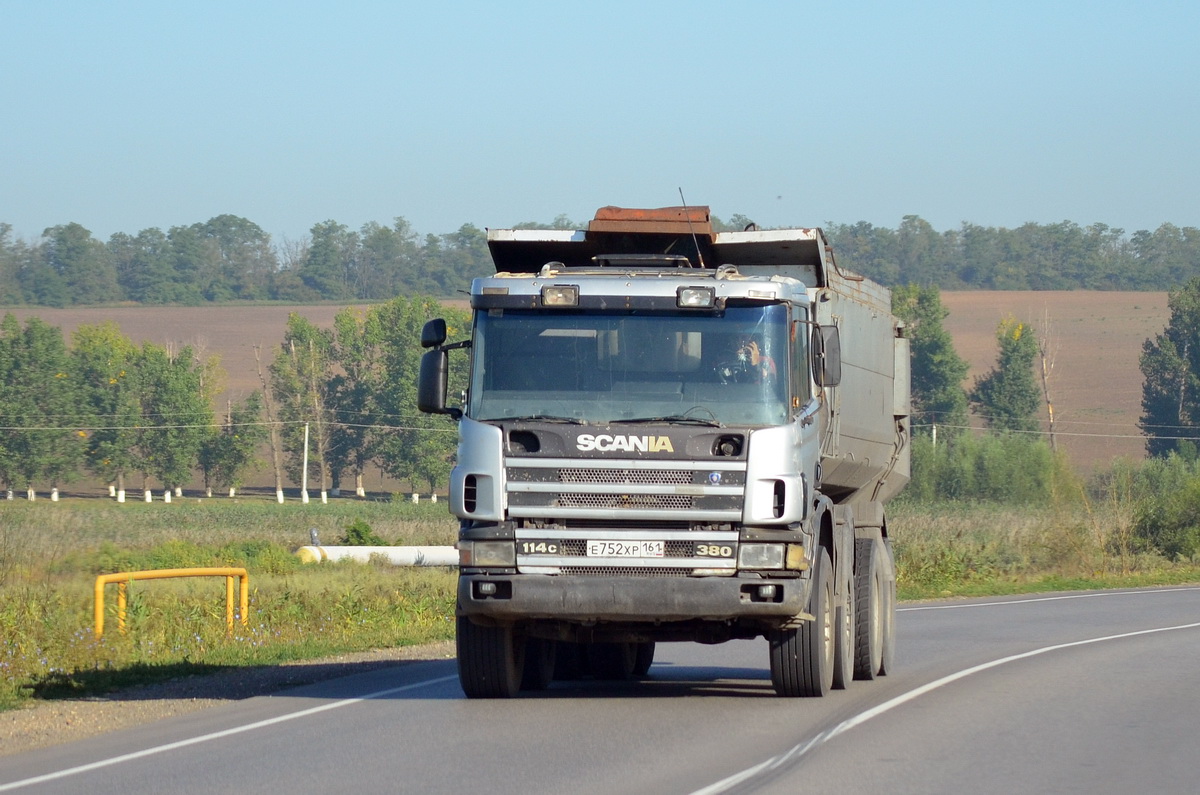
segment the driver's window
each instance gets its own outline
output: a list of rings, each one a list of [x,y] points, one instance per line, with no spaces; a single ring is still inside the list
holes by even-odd
[[[798,318],[791,323],[791,343],[789,347],[791,355],[792,409],[796,411],[803,407],[811,396],[810,364],[808,352],[809,326],[807,322],[807,312],[797,309]]]

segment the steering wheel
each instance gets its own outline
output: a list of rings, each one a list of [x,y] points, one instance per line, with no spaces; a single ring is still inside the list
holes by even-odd
[[[729,361],[717,363],[713,368],[719,381],[723,384],[751,383],[758,379],[754,368],[747,359],[734,359]]]
[[[760,360],[759,365],[752,365],[748,359],[736,359],[719,363],[713,367],[719,381],[723,384],[771,383],[777,374],[774,362],[771,358],[763,356]]]

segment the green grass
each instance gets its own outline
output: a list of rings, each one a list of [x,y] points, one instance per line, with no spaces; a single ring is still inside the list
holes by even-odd
[[[328,505],[211,499],[165,504],[127,503],[123,505],[97,500],[0,504],[0,710],[17,706],[27,699],[103,693],[117,687],[231,666],[272,664],[365,649],[424,643],[452,638],[455,576],[452,571],[343,563],[303,566],[292,552],[309,541],[312,527],[324,544],[336,544],[349,526],[365,526],[390,544],[453,544],[456,524],[443,505],[336,500]],[[226,635],[224,579],[218,578],[137,581],[129,587],[126,633],[117,632],[116,586],[107,589],[104,637],[96,639],[93,628],[94,582],[98,574],[146,569],[232,565],[246,567],[250,574],[250,608],[246,626],[236,621],[233,635]]]
[[[1200,582],[1200,560],[1171,560],[1139,548],[1133,537],[1131,512],[1113,504],[1101,511],[1079,504],[1048,508],[1001,506],[983,503],[948,502],[917,505],[906,503],[893,506],[888,522],[897,555],[899,597],[903,600],[998,595],[1052,591],[1149,586]]]

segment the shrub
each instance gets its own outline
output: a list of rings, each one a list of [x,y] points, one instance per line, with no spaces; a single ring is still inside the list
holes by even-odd
[[[1150,545],[1169,558],[1176,559],[1193,559],[1200,551],[1200,476],[1192,476],[1182,488],[1161,494],[1157,499],[1147,499],[1140,505],[1135,518],[1134,529],[1135,537]]]
[[[929,437],[913,438],[912,461],[912,481],[901,496],[907,502],[930,502],[940,500],[977,500],[1006,504],[1026,504],[1047,505],[1055,498],[1063,498],[1076,492],[1075,478],[1064,458],[1055,454],[1045,442],[1030,436],[1009,433],[978,435],[963,432],[935,446]]]
[[[357,518],[345,527],[345,533],[339,540],[343,545],[360,546],[386,546],[387,542],[376,534],[365,520]]]

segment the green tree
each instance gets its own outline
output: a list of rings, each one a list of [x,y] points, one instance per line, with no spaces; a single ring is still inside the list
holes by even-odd
[[[905,335],[910,339],[912,407],[913,425],[920,432],[936,424],[961,427],[967,425],[968,397],[962,385],[970,365],[955,352],[950,334],[944,329],[943,320],[950,314],[942,305],[938,288],[910,284],[892,289],[892,312],[906,324]]]
[[[195,224],[189,227],[181,226],[172,227],[168,233],[172,255],[172,284],[169,291],[171,302],[187,305],[200,305],[205,299],[205,290],[210,276],[215,269],[211,247],[207,245],[203,235]]]
[[[207,243],[213,268],[204,297],[211,301],[236,299],[241,300],[260,300],[267,297],[270,284],[278,265],[269,235],[257,225],[247,219],[224,213],[204,223],[193,225],[194,230]]]
[[[313,226],[311,232],[311,243],[306,256],[299,270],[299,275],[304,284],[326,299],[342,300],[355,297],[358,284],[357,261],[359,245],[358,235],[343,224],[330,220]]]
[[[456,232],[443,235],[432,245],[429,239],[423,252],[423,271],[430,283],[422,285],[421,289],[439,296],[449,296],[468,288],[473,278],[487,275],[494,270],[486,242],[486,233],[472,224],[464,224]]]
[[[332,355],[338,370],[329,381],[328,406],[332,421],[329,462],[333,488],[340,489],[343,473],[348,471],[354,476],[356,496],[364,496],[363,475],[374,454],[378,408],[376,402],[381,376],[381,343],[384,338],[377,313],[345,308],[335,316]]]
[[[399,298],[372,308],[383,336],[381,343],[381,371],[375,403],[378,409],[379,424],[390,428],[381,432],[375,448],[376,460],[384,471],[397,479],[427,483],[432,490],[446,482],[452,464],[456,441],[453,426],[445,419],[423,415],[416,409],[416,390],[422,349],[419,344],[421,329],[426,321],[435,317],[445,317],[451,339],[462,339],[470,331],[467,313],[446,308],[428,296],[410,299]],[[467,356],[451,356],[450,395],[458,394],[466,385]]]
[[[120,232],[111,236],[107,245],[116,269],[118,281],[128,299],[148,304],[186,303],[188,295],[175,276],[176,253],[172,242],[165,233],[156,228],[142,230],[135,238]]]
[[[1147,452],[1153,456],[1164,456],[1175,450],[1189,460],[1196,458],[1200,437],[1200,277],[1196,277],[1177,290],[1169,293],[1168,304],[1170,315],[1166,329],[1144,343],[1140,363],[1143,379],[1142,415],[1139,424],[1147,438]]]
[[[86,414],[78,409],[78,382],[60,328],[47,325],[37,317],[29,317],[23,328],[12,314],[7,314],[0,325],[0,411],[3,440],[0,444],[0,466],[4,467],[9,487],[19,480],[26,486],[31,497],[38,482],[48,482],[53,489],[72,479],[77,473],[83,451],[87,425]]]
[[[977,379],[970,396],[973,410],[982,415],[992,429],[1005,431],[1036,431],[1038,427],[1036,415],[1041,405],[1041,393],[1033,373],[1033,364],[1038,352],[1037,341],[1032,328],[1010,316],[1001,321],[997,330],[999,351],[996,365],[992,370]]]
[[[225,422],[206,437],[200,448],[198,461],[203,476],[206,492],[210,497],[213,488],[228,489],[230,497],[235,496],[236,489],[242,485],[246,476],[255,470],[260,462],[257,456],[257,449],[266,441],[268,434],[267,426],[262,423],[263,403],[261,395],[256,391],[236,405],[229,404]]]
[[[140,463],[144,474],[158,479],[166,489],[178,489],[185,484],[198,464],[199,451],[213,421],[211,398],[205,387],[205,377],[210,371],[207,363],[195,361],[192,348],[186,346],[176,353],[157,345],[145,343],[140,351],[138,371],[143,428],[139,434]]]
[[[304,474],[305,442],[305,426],[308,426],[309,477],[316,475],[323,496],[329,486],[330,476],[328,467],[332,427],[329,414],[330,385],[333,375],[333,332],[317,327],[306,318],[296,313],[290,313],[283,342],[271,365],[271,390],[277,403],[278,419],[283,422],[283,446],[287,456],[286,471],[295,483],[300,483]]]
[[[361,245],[357,262],[358,288],[356,297],[369,300],[388,299],[400,294],[413,291],[419,252],[416,235],[407,221],[399,216],[389,228],[372,222],[363,226],[360,232]]]
[[[116,271],[103,243],[92,238],[90,231],[75,222],[45,230],[43,252],[46,261],[52,270],[60,276],[67,292],[69,304],[91,304],[107,302],[119,299],[121,294],[116,277]]]
[[[25,247],[13,239],[11,224],[0,222],[0,305],[10,305],[23,303],[24,298],[20,286],[19,278],[22,262],[26,256]]]
[[[139,350],[136,345],[122,334],[118,326],[111,321],[104,324],[79,327],[73,335],[71,355],[79,378],[81,393],[80,402],[91,416],[92,429],[88,438],[85,456],[89,470],[113,484],[118,500],[124,501],[126,475],[138,469],[138,457],[135,450],[138,439],[137,426],[141,424],[141,408],[138,383]]]

